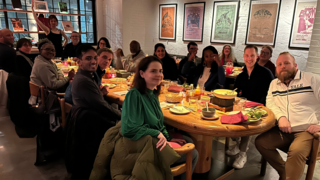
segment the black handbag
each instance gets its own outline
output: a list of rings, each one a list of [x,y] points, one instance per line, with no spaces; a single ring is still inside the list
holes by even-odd
[[[58,96],[56,93],[56,91],[49,91],[46,99],[45,106],[45,112],[46,114],[50,114],[61,115],[61,109],[59,101]]]

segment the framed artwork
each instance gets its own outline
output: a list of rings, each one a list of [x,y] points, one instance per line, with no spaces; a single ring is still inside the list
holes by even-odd
[[[176,30],[177,8],[177,4],[160,4],[159,7],[159,39],[168,40],[175,40],[176,38]]]
[[[34,10],[37,12],[49,12],[47,2],[45,1],[35,1],[34,4]]]
[[[277,28],[278,21],[279,15],[279,9],[281,2],[280,0],[251,0],[250,5],[250,9],[249,13],[247,30],[246,39],[246,44],[261,45],[267,45],[274,46],[275,44]]]
[[[239,1],[215,1],[214,4],[213,17],[211,34],[211,38],[210,42],[213,43],[235,44],[235,41],[237,22],[239,9]]]
[[[295,4],[295,8],[293,18],[289,43],[289,48],[304,48],[308,49],[310,45],[311,38],[313,27],[315,17],[317,2],[317,0],[296,0]]]
[[[19,31],[24,31],[23,25],[22,24],[21,19],[17,18],[11,18],[11,22],[14,30],[14,32]]]
[[[183,41],[189,41],[202,42],[203,36],[204,17],[205,9],[205,2],[202,2],[198,3],[185,3],[184,6],[184,17],[183,36]]]

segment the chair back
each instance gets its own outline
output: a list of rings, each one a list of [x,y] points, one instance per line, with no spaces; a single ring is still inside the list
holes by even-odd
[[[66,100],[63,98],[60,99],[59,97],[59,99],[61,110],[61,118],[62,120],[61,125],[64,129],[66,125],[66,114],[69,113],[72,107],[72,105],[64,101]]]
[[[186,154],[186,163],[176,166],[171,168],[171,173],[172,171],[173,176],[177,176],[185,172],[186,174],[186,180],[192,180],[192,152],[195,147],[195,145],[191,143],[188,143],[183,146],[178,148],[174,148],[174,149],[179,155]]]
[[[31,96],[41,97],[39,98],[41,98],[41,102],[44,103],[45,103],[45,91],[44,86],[40,86],[40,87],[38,85],[30,81],[29,80],[30,92]],[[40,89],[40,91],[39,91],[39,87]],[[41,93],[39,95],[39,92]]]

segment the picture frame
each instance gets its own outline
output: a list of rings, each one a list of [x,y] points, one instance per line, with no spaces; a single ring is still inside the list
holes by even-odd
[[[251,44],[252,45],[260,45],[258,46],[266,45],[275,46],[277,31],[279,15],[280,8],[281,4],[281,0],[251,0],[250,3],[247,29],[246,38],[245,44],[247,45]]]
[[[234,0],[234,1],[230,0],[232,1],[214,1],[213,12],[212,24],[211,31],[211,35],[210,42],[213,43],[231,44],[235,44],[236,34],[238,19],[240,3],[238,0]]]
[[[204,19],[205,11],[205,2],[196,2],[192,3],[185,3],[184,6],[184,11],[183,30],[183,41],[187,41],[202,42],[203,38]]]
[[[312,34],[315,15],[316,10],[317,6],[317,0],[296,0],[295,2],[295,6],[293,16],[291,29],[289,42],[288,45],[289,48],[296,48],[309,49]]]
[[[60,13],[68,13],[68,8],[67,3],[63,2],[58,2],[59,10]]]
[[[47,2],[45,1],[35,1],[34,4],[34,11],[39,12],[49,12]]]
[[[159,39],[164,40],[175,40],[176,38],[176,33],[177,15],[177,4],[160,4],[159,7]]]
[[[62,21],[62,24],[64,31],[70,33],[74,31],[73,26],[71,21]]]

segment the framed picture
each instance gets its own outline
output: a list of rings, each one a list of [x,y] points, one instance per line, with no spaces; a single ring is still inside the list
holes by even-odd
[[[237,23],[239,8],[239,1],[215,1],[214,4],[213,17],[211,34],[211,38],[210,42],[213,43],[223,43],[234,44],[235,42]]]
[[[273,46],[275,45],[277,28],[279,13],[279,9],[281,2],[280,0],[251,0],[250,5],[246,38],[246,44],[261,45],[268,45]]]
[[[47,2],[45,1],[35,1],[34,4],[34,10],[37,12],[49,12]]]
[[[14,30],[14,32],[19,31],[24,31],[23,25],[22,24],[21,19],[17,18],[11,18],[11,22]]]
[[[176,30],[177,8],[177,4],[160,4],[159,7],[159,39],[168,40],[175,40],[176,38]]]
[[[304,48],[308,49],[310,45],[311,38],[313,27],[315,17],[317,2],[317,0],[296,0],[295,4],[295,8],[293,18],[291,32],[289,43],[289,48]]]
[[[70,21],[62,21],[63,28],[65,32],[73,32],[74,30],[72,24],[72,22]]]
[[[204,17],[205,9],[205,2],[202,2],[198,3],[185,3],[184,6],[184,17],[183,36],[183,41],[189,41],[202,42],[203,36]]]
[[[59,9],[60,13],[68,13],[68,10],[67,3],[62,2],[58,2]]]

